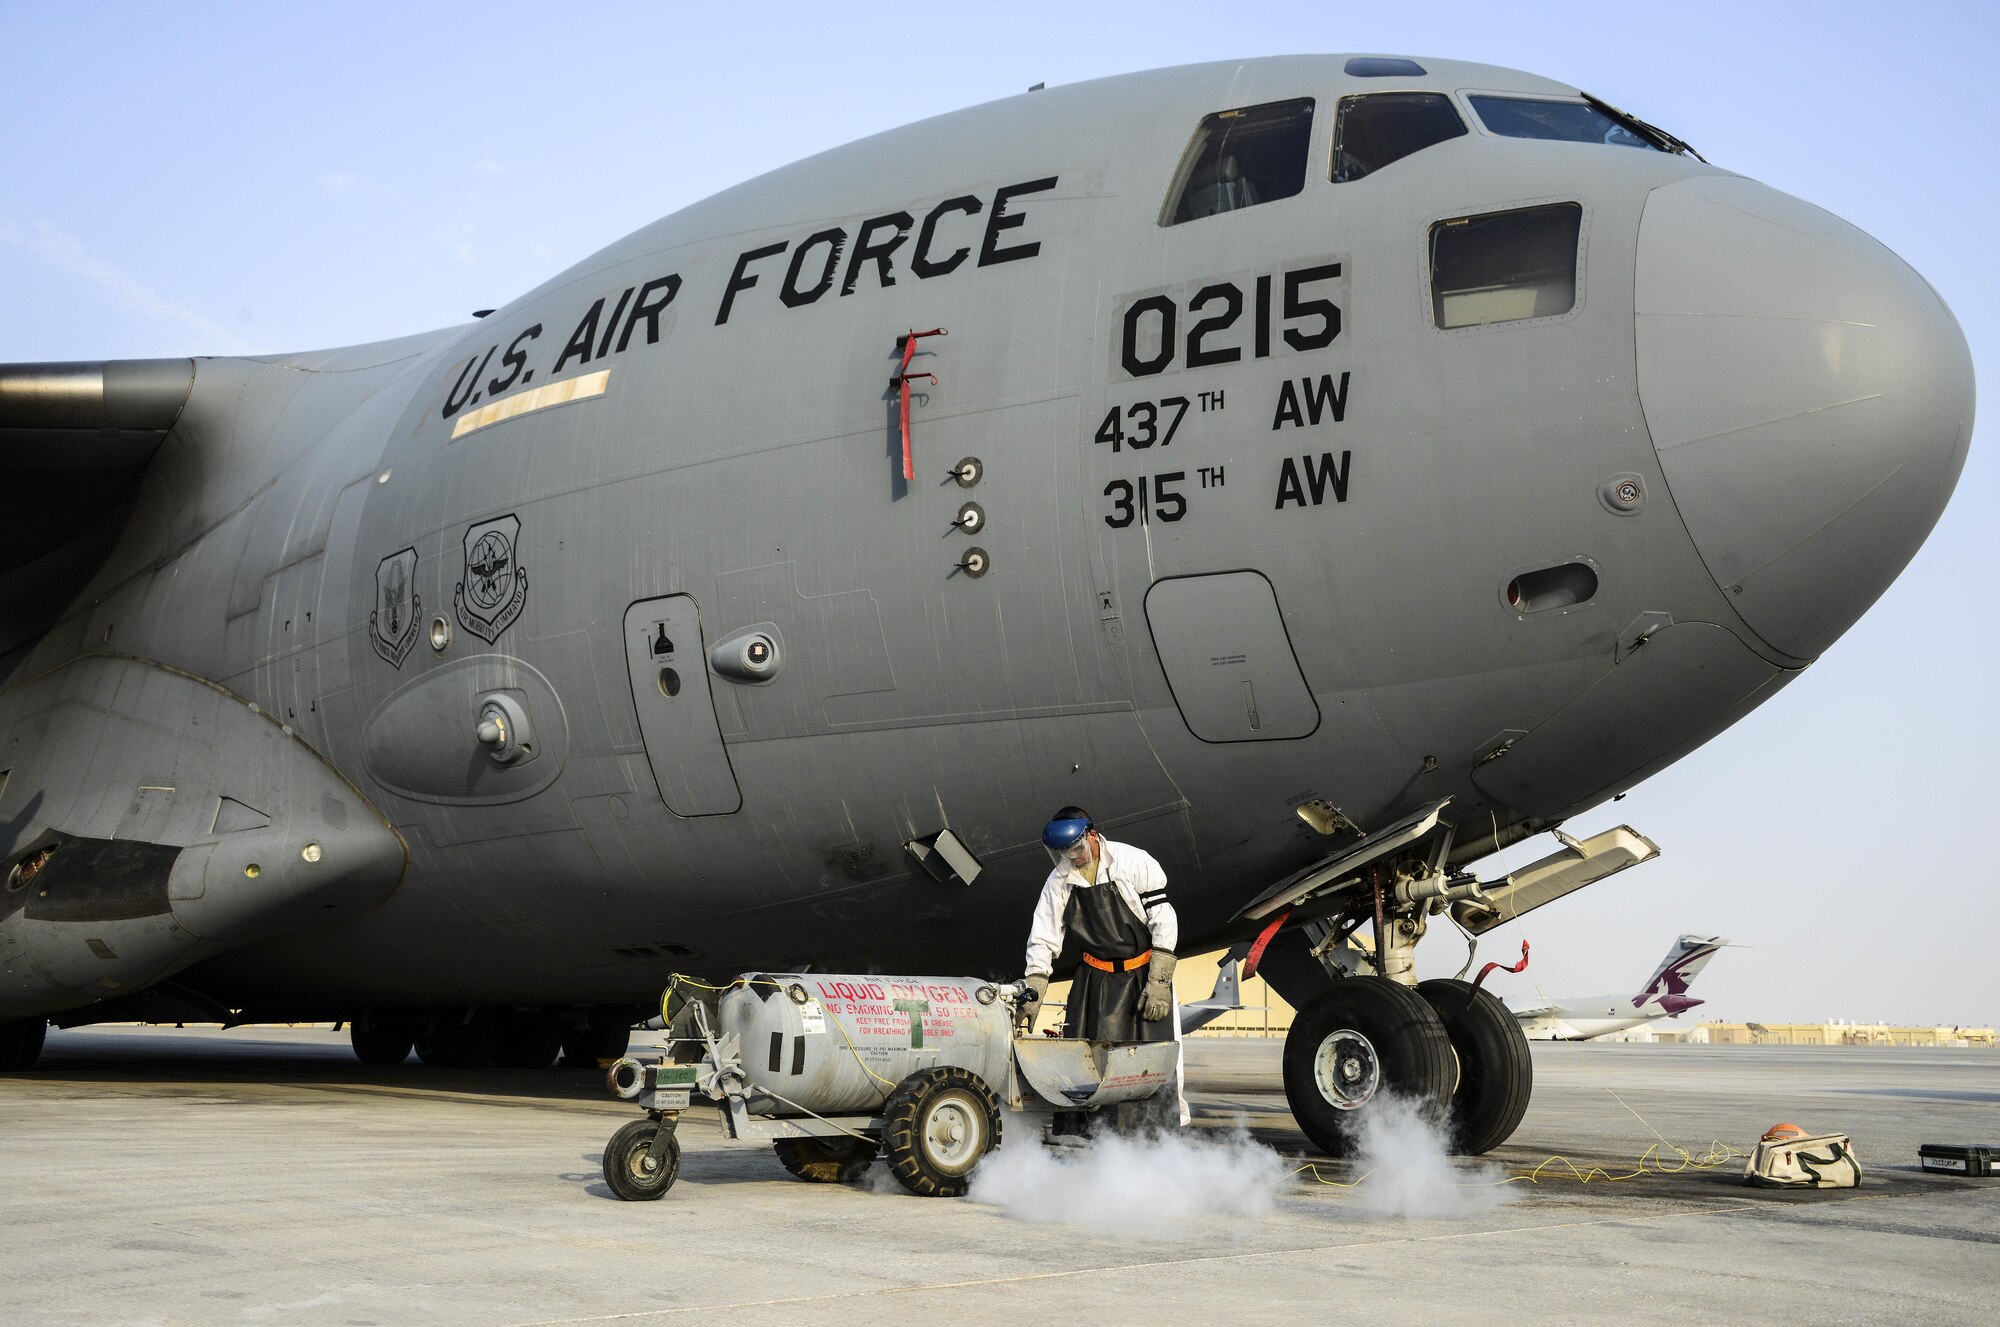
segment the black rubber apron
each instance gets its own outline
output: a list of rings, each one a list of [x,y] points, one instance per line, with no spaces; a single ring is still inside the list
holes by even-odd
[[[1107,972],[1081,960],[1082,953],[1118,963],[1147,952],[1152,946],[1149,928],[1130,911],[1114,883],[1108,879],[1094,886],[1073,887],[1065,912],[1064,923],[1069,947],[1079,952],[1079,964],[1073,977],[1066,1009],[1064,1037],[1111,1041],[1152,1041],[1173,1039],[1174,1010],[1170,1009],[1168,1018],[1147,1022],[1140,1018],[1140,1008],[1149,968],[1143,964],[1131,971]]]

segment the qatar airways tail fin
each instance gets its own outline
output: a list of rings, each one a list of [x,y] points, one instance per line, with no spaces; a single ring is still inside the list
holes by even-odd
[[[1721,948],[1730,944],[1726,938],[1684,934],[1677,939],[1665,958],[1642,989],[1630,999],[1635,1009],[1655,1006],[1664,1014],[1675,1016],[1704,1002],[1689,997],[1687,993],[1693,978]]]

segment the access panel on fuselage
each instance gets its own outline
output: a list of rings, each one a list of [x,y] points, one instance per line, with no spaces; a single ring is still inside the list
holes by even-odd
[[[1144,607],[1158,654],[1176,704],[1191,733],[1206,742],[1224,742],[1291,739],[1311,735],[1319,726],[1320,712],[1300,668],[1269,580],[1254,570],[1161,579],[1148,592]]]
[[[729,814],[741,809],[742,797],[722,738],[713,704],[698,607],[689,595],[673,595],[634,602],[625,614],[624,635],[631,686],[644,746],[663,801],[672,812],[683,817]]]

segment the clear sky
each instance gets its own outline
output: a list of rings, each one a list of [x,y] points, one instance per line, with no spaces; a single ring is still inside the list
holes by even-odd
[[[365,341],[446,325],[510,299],[640,225],[745,178],[869,133],[1027,89],[1183,62],[1295,52],[1382,52],[1466,59],[1530,70],[1579,85],[1687,139],[1713,162],[1820,204],[1883,240],[1929,278],[1961,320],[1986,391],[2000,391],[2000,286],[1995,251],[2000,4],[1752,4],[1233,3],[841,5],[255,4],[101,4],[0,0],[0,362],[297,350]],[[1956,496],[1926,547],[1874,610],[1802,678],[1718,740],[1570,829],[1580,835],[1626,821],[1662,844],[1664,857],[1529,917],[1536,982],[1550,996],[1634,988],[1681,930],[1726,934],[1753,948],[1721,954],[1695,988],[1724,1017],[2000,1023],[2000,875],[1984,854],[2000,837],[1982,809],[1997,748],[1994,500],[2000,499],[1990,403]],[[1454,969],[1463,953],[1445,937],[1426,945],[1425,971]],[[1554,848],[1545,838],[1509,851],[1514,866]],[[1533,994],[1526,978],[1506,978],[1502,994]]]

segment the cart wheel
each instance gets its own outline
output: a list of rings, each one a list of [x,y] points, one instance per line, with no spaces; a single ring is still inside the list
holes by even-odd
[[[828,1138],[786,1138],[773,1141],[777,1158],[792,1175],[806,1181],[824,1183],[845,1182],[855,1179],[873,1163],[879,1148],[874,1140],[846,1137]]]
[[[940,1066],[917,1072],[902,1081],[884,1104],[882,1147],[891,1172],[904,1187],[920,1196],[960,1196],[968,1189],[970,1172],[982,1157],[1000,1142],[1001,1127],[997,1097],[978,1076],[958,1066]]]
[[[649,1153],[655,1134],[667,1126],[650,1118],[630,1122],[614,1134],[604,1150],[603,1172],[608,1185],[616,1196],[628,1202],[661,1198],[676,1181],[681,1158],[681,1148],[673,1131],[669,1128],[665,1144],[665,1155],[657,1162]]]

